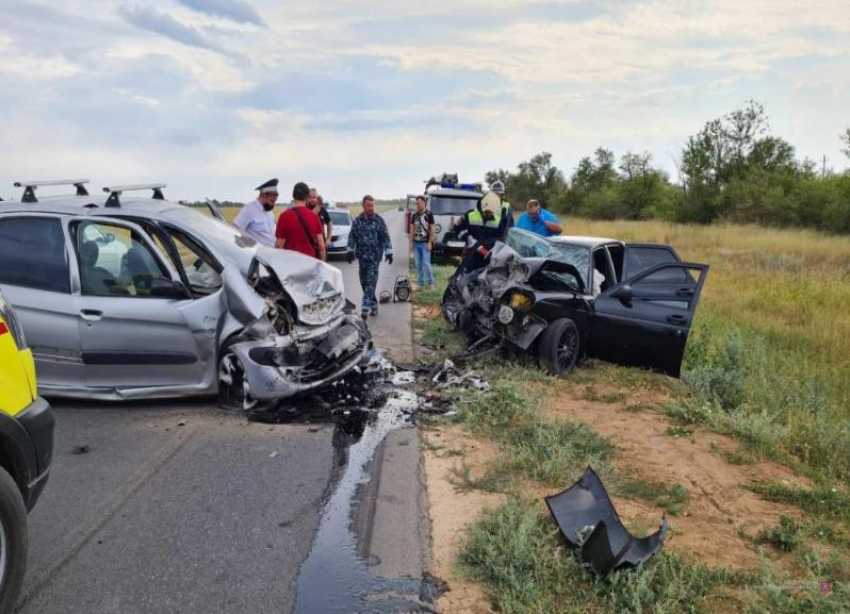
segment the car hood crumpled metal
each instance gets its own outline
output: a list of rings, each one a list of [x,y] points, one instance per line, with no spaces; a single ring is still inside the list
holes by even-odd
[[[573,265],[550,259],[535,257],[524,257],[507,244],[500,242],[496,242],[490,252],[490,260],[479,276],[479,280],[487,279],[488,285],[487,290],[493,298],[497,300],[507,291],[518,284],[529,283],[535,275],[542,271],[561,272],[569,273],[575,277],[580,291],[583,291],[582,278]]]
[[[255,258],[274,272],[285,290],[298,306],[308,305],[320,299],[328,299],[344,294],[344,285],[342,271],[318,259],[296,252],[289,250],[274,249],[266,247],[258,247],[255,254]]]

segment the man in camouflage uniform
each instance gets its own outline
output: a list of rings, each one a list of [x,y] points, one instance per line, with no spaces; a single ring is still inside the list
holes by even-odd
[[[378,312],[378,302],[375,294],[381,259],[385,256],[388,263],[392,264],[393,260],[392,247],[388,230],[385,222],[374,210],[375,205],[373,197],[367,195],[362,199],[363,212],[353,221],[349,235],[348,242],[349,253],[348,260],[349,264],[356,257],[359,262],[359,277],[363,293],[361,314],[364,318],[369,315],[376,316]]]

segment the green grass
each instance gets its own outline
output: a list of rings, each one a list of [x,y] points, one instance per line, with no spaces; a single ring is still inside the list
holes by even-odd
[[[797,520],[787,515],[783,514],[780,518],[779,523],[773,527],[761,531],[754,541],[759,544],[769,544],[779,550],[786,552],[792,552],[803,546],[802,526]]]
[[[511,497],[504,505],[486,513],[474,526],[460,552],[458,566],[461,572],[486,586],[498,611],[508,614],[562,614],[606,612],[645,614],[654,613],[692,613],[708,611],[709,606],[723,601],[723,592],[730,586],[744,582],[742,577],[723,571],[715,571],[683,558],[662,553],[637,570],[614,574],[606,579],[596,578],[563,548],[555,525],[537,502],[521,497]]]
[[[812,489],[808,489],[787,485],[783,483],[775,482],[771,483],[751,484],[750,489],[770,501],[790,503],[813,515],[844,523],[846,526],[850,527],[850,494],[836,487],[820,485]]]
[[[691,422],[700,422],[735,435],[750,443],[753,452],[801,464],[814,473],[850,482],[850,376],[850,239],[801,230],[779,230],[737,225],[693,226],[657,222],[602,222],[574,218],[566,220],[567,233],[617,237],[626,241],[670,243],[684,259],[711,264],[688,347],[684,376],[685,384],[671,413]]]

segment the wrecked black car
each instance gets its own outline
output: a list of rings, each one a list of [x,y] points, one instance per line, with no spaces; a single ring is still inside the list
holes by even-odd
[[[593,357],[618,364],[650,368],[678,378],[690,328],[708,269],[706,264],[683,262],[671,246],[651,244],[629,244],[612,239],[573,236],[543,237],[513,227],[504,240],[476,245],[450,279],[442,301],[442,314],[453,328],[467,332],[473,340],[487,338],[537,354],[542,365],[554,375],[571,369],[582,357]]]

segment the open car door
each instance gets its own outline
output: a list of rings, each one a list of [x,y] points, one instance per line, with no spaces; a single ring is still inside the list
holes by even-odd
[[[643,270],[597,296],[588,347],[589,355],[614,363],[654,369],[675,377],[679,376],[687,340],[699,298],[709,267],[704,264],[680,262],[664,262]]]

